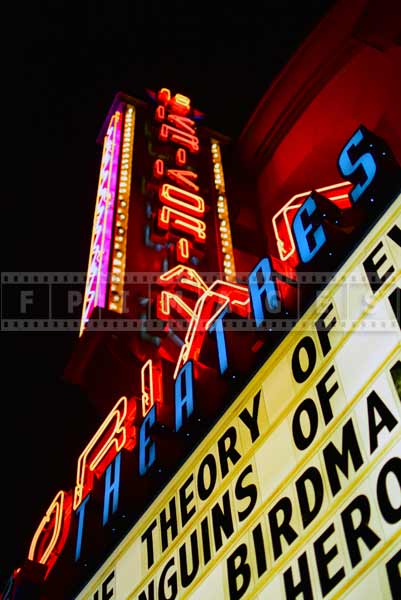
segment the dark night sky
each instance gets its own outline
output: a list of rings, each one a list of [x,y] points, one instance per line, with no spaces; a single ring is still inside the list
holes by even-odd
[[[13,22],[13,42],[5,58],[12,73],[4,119],[12,128],[10,194],[4,201],[6,214],[3,218],[3,272],[86,271],[101,149],[95,142],[101,125],[117,90],[144,99],[146,88],[168,87],[191,97],[195,105],[206,114],[206,124],[235,140],[271,82],[320,19],[334,4],[333,0],[280,1],[251,4],[254,10],[248,13],[246,3],[161,3],[140,1],[127,3],[80,2],[74,10],[67,4],[40,1],[17,7]],[[91,413],[83,393],[62,380],[62,374],[77,337],[76,333],[3,333],[3,386],[2,487],[0,585],[27,554],[33,533],[57,491],[73,487],[77,455],[94,432]],[[9,309],[9,295],[3,296],[3,316]]]

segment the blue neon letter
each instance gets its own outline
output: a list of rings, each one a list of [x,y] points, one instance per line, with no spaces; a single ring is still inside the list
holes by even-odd
[[[271,277],[272,272],[269,258],[265,257],[260,261],[249,275],[248,280],[248,284],[253,313],[257,327],[261,324],[265,318],[265,314],[264,305],[272,312],[277,309],[279,305],[279,301],[275,284]]]
[[[141,425],[139,435],[140,438],[139,443],[139,472],[141,476],[145,475],[155,461],[156,456],[155,443],[150,438],[149,431],[156,421],[156,404],[152,407],[145,417]]]
[[[187,419],[191,415],[194,409],[193,388],[193,368],[192,361],[188,361],[181,369],[178,374],[175,384],[175,431],[177,431],[183,426],[183,413],[185,409]]]
[[[228,361],[226,347],[224,331],[222,321],[228,309],[224,309],[218,316],[214,321],[209,330],[209,332],[216,331],[216,339],[220,373],[223,374],[227,370],[228,366]]]
[[[357,147],[364,138],[362,129],[358,129],[343,149],[339,157],[338,162],[339,170],[344,177],[348,177],[354,173],[359,169],[357,176],[363,172],[364,174],[362,183],[357,183],[354,187],[350,194],[353,203],[356,203],[362,194],[369,186],[375,177],[376,171],[376,165],[374,157],[370,153],[366,153],[356,159],[351,158],[349,154],[350,150]]]
[[[303,204],[298,210],[294,218],[292,227],[300,258],[303,263],[308,263],[316,254],[326,242],[326,236],[322,225],[320,225],[314,230],[310,218],[316,210],[316,203],[313,197],[309,196]]]
[[[83,531],[85,516],[85,508],[91,494],[88,494],[78,507],[76,511],[76,515],[78,516],[78,524],[76,544],[75,557],[75,561],[78,561],[80,557],[82,544]]]
[[[103,526],[107,523],[109,518],[110,504],[110,497],[113,496],[112,507],[112,514],[116,511],[118,507],[119,494],[120,476],[121,453],[118,453],[112,463],[108,467],[106,471],[105,478],[104,500],[103,513]],[[112,480],[113,469],[114,467],[114,473],[113,482]]]

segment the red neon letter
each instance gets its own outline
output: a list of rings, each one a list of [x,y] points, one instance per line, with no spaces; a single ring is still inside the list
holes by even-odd
[[[168,114],[168,121],[174,125],[175,127],[183,132],[193,135],[195,135],[196,131],[194,125],[196,124],[193,120],[183,116],[179,116],[174,114]]]
[[[188,213],[200,216],[203,216],[205,210],[205,206],[203,198],[188,191],[169,184],[163,184],[159,191],[159,198],[162,203],[177,209],[180,209]]]
[[[157,315],[161,320],[165,319],[171,315],[173,306],[180,316],[189,321],[192,319],[194,313],[190,306],[176,294],[163,290],[161,293],[159,306],[157,311]]]
[[[186,150],[183,148],[179,148],[176,153],[176,164],[179,166],[184,166],[186,163],[187,159]]]
[[[84,498],[93,486],[94,474],[98,477],[102,474],[118,452],[124,447],[131,450],[136,444],[136,433],[133,424],[133,420],[135,416],[135,402],[128,403],[127,397],[122,397],[118,401],[101,426],[79,457],[77,465],[77,475],[74,496],[73,508],[76,510]]]
[[[204,222],[196,218],[168,206],[163,206],[158,215],[158,223],[159,227],[166,230],[171,226],[171,227],[192,235],[197,242],[204,242],[206,238],[206,226]]]
[[[56,495],[39,525],[33,537],[28,554],[28,559],[47,566],[46,576],[48,575],[62,550],[68,536],[71,518],[71,509],[72,501],[71,492],[65,492],[60,490]]]
[[[171,93],[169,89],[167,88],[161,88],[157,94],[157,98],[158,102],[165,105],[170,101],[171,97]]]
[[[155,112],[155,120],[161,122],[165,120],[165,108],[161,103],[157,108]]]
[[[195,269],[182,265],[176,265],[176,266],[162,274],[159,279],[161,284],[168,285],[176,285],[182,288],[197,292],[200,294],[204,292],[208,289],[202,277],[197,272]]]
[[[195,192],[199,190],[199,186],[194,183],[194,180],[197,180],[198,176],[195,172],[186,170],[182,170],[168,169],[167,172],[167,176],[174,181],[179,184],[186,186],[190,189],[194,190]]]
[[[198,300],[195,306],[193,316],[186,335],[184,344],[181,349],[174,374],[175,378],[183,365],[190,359],[198,360],[201,349],[206,333],[214,321],[226,306],[230,306],[231,311],[242,316],[247,316],[249,312],[249,296],[248,289],[244,286],[219,280],[213,283],[202,295]]]
[[[181,115],[187,115],[190,110],[190,98],[181,94],[177,93],[170,101],[170,105],[172,112]]]
[[[177,253],[177,260],[181,262],[186,262],[189,258],[189,243],[187,239],[185,238],[180,238],[180,240],[178,241],[176,249]]]
[[[153,365],[152,359],[149,359],[143,366],[141,370],[141,380],[142,402],[142,413],[144,417],[156,402],[161,402],[162,388],[162,374],[160,365]]]
[[[182,265],[178,265],[161,275],[159,280],[160,284],[171,286],[171,291],[162,290],[158,310],[158,318],[163,319],[170,316],[172,307],[183,317],[188,320],[192,320],[194,313],[193,309],[175,292],[177,286],[181,290],[189,290],[196,293],[199,297],[208,289],[206,285],[195,269]]]
[[[159,139],[162,141],[167,141],[170,139],[171,141],[184,146],[188,148],[192,153],[197,153],[199,150],[199,139],[194,135],[184,132],[179,129],[165,123],[164,122],[161,126],[159,134]]]
[[[160,178],[163,176],[164,172],[164,161],[161,159],[157,159],[154,164],[153,167],[153,176],[156,178]]]

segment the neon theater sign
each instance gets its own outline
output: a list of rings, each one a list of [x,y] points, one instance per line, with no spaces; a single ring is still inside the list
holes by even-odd
[[[57,492],[33,536],[28,555],[29,560],[44,566],[46,579],[67,551],[79,567],[93,551],[87,527],[107,528],[121,511],[125,488],[146,489],[146,478],[156,478],[164,457],[158,446],[160,429],[169,430],[168,444],[172,450],[176,438],[181,449],[184,437],[195,432],[205,395],[200,394],[205,368],[203,361],[205,345],[214,348],[214,359],[207,366],[207,385],[214,380],[216,386],[240,366],[231,362],[233,345],[241,343],[241,356],[248,355],[254,358],[254,370],[272,351],[270,324],[272,319],[297,317],[291,295],[300,273],[337,267],[373,223],[393,201],[401,188],[401,171],[384,142],[361,125],[340,151],[338,166],[343,182],[294,196],[272,217],[278,257],[262,257],[243,283],[237,282],[219,142],[212,135],[208,140],[212,190],[207,197],[201,188],[207,189],[190,160],[199,155],[203,142],[197,134],[196,115],[188,97],[163,89],[153,96],[153,126],[157,132],[149,177],[150,203],[145,217],[145,250],[162,263],[152,303],[154,313],[170,332],[177,314],[187,326],[177,346],[158,341],[142,364],[140,371],[140,395],[112,399],[113,407],[78,458],[73,490]],[[103,306],[106,298],[106,271],[117,266],[109,288],[110,308],[122,312],[123,275],[127,258],[127,220],[120,215],[128,216],[134,131],[135,107],[127,106],[124,120],[120,111],[113,113],[105,136],[82,322],[83,332],[95,306]],[[213,264],[217,254],[220,276],[209,282],[198,268],[199,263]],[[322,314],[322,330],[319,334],[324,354],[330,350],[329,332],[333,322],[327,324]],[[231,460],[235,452],[230,441],[225,449],[225,462]],[[208,236],[212,237],[214,229],[214,256],[208,256]],[[240,323],[253,324],[252,332],[240,334]],[[306,292],[302,310],[306,309],[318,287],[309,296]],[[226,325],[234,321],[238,324],[231,338]],[[197,440],[196,436],[185,445],[188,454]],[[119,204],[113,226],[113,214],[116,192]],[[399,246],[401,232],[398,228],[393,237]],[[303,366],[299,363],[299,378],[305,377]],[[381,265],[377,262],[371,265],[376,272]],[[258,353],[252,350],[256,338]],[[121,150],[121,127],[123,131],[122,155]],[[244,419],[253,419],[250,413]]]

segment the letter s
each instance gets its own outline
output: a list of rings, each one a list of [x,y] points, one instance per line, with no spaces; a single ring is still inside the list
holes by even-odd
[[[356,203],[365,190],[371,185],[376,173],[376,163],[372,154],[367,152],[358,157],[361,151],[358,147],[361,142],[366,138],[366,127],[360,126],[345,146],[341,152],[338,159],[338,167],[341,174],[345,177],[349,177],[354,184],[354,187],[350,194],[352,202]]]

